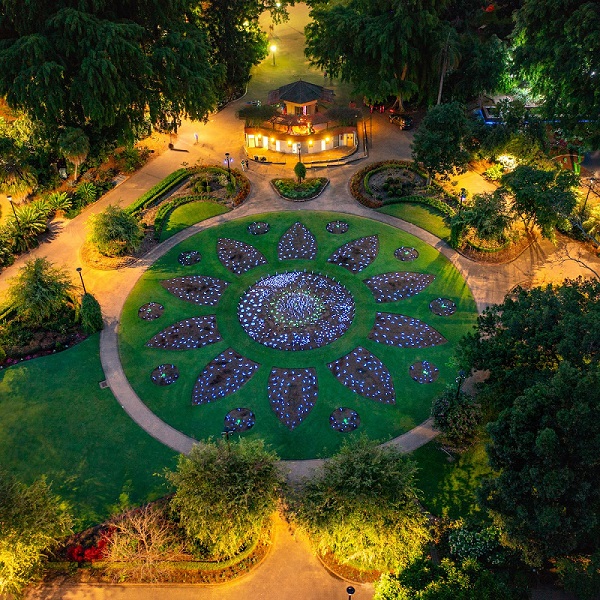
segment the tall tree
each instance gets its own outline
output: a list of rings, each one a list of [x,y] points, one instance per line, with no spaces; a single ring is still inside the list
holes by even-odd
[[[469,122],[463,106],[457,102],[432,107],[427,113],[415,135],[411,146],[413,158],[418,162],[422,163],[431,178],[435,174],[447,179],[454,172],[461,172],[466,168],[470,155],[466,147],[466,143],[470,130]]]
[[[553,3],[542,0],[524,0],[523,5],[517,13],[515,63],[536,93],[543,97],[543,107],[547,117],[560,120],[562,130],[583,133],[597,149],[600,145],[600,4],[593,0],[559,0]]]
[[[384,0],[377,2],[366,0],[336,1],[314,4],[310,13],[313,22],[306,26],[306,55],[314,66],[324,70],[332,77],[338,77],[353,84],[356,93],[371,102],[382,102],[393,96],[401,109],[405,100],[419,92],[423,97],[435,93],[440,64],[432,65],[430,47],[439,47],[439,33],[441,26],[437,11],[437,2],[430,0],[419,0],[413,3],[407,3],[400,0]]]
[[[19,483],[5,473],[0,473],[0,594],[13,594],[18,596],[29,582],[39,574],[47,553],[60,539],[68,534],[71,527],[71,518],[67,508],[59,498],[52,494],[49,486],[44,480],[40,480],[29,486]]]
[[[0,91],[12,107],[21,108],[42,122],[133,136],[148,112],[153,123],[176,122],[183,114],[202,119],[216,103],[215,86],[222,73],[215,67],[205,33],[194,24],[191,15],[192,0],[106,0],[85,3],[69,0],[49,4],[41,0],[33,0],[25,4],[4,0],[0,4],[2,27],[0,34]]]
[[[204,555],[217,559],[230,558],[261,534],[265,521],[274,511],[282,483],[281,476],[276,466],[277,456],[266,450],[262,441],[242,439],[237,443],[208,441],[195,445],[188,456],[180,456],[176,472],[167,472],[166,476],[176,489],[171,505],[190,541]]]
[[[533,224],[539,227],[544,237],[552,238],[557,224],[569,217],[576,205],[577,199],[575,189],[578,179],[571,171],[563,170],[555,170],[551,171],[540,169],[527,165],[520,165],[511,172],[504,175],[501,180],[503,188],[512,195],[514,212],[521,218],[526,229],[530,229]]]
[[[352,444],[348,443],[324,465],[322,473],[307,482],[296,502],[295,513],[298,521],[314,540],[320,553],[332,552],[339,562],[359,564],[363,569],[388,571],[404,567],[421,554],[423,546],[428,538],[426,520],[418,505],[414,480],[415,466],[407,457],[394,447],[380,447],[364,438]]]

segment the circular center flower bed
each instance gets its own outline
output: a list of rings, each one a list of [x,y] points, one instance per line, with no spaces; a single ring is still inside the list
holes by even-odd
[[[355,310],[354,302],[349,292],[341,285],[329,277],[317,274],[293,271],[266,277],[254,284],[241,298],[238,308],[238,315],[242,326],[251,338],[266,346],[282,350],[309,350],[329,344],[344,334],[351,325]]]

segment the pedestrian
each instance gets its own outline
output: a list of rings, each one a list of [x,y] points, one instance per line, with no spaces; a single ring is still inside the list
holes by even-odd
[[[194,133],[195,143],[196,144],[198,144],[199,137],[198,133]]]

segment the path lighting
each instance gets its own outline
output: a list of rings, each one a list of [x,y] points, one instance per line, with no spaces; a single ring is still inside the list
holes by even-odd
[[[21,229],[20,222],[17,215],[13,202],[12,196],[8,194],[7,199],[11,206],[19,232],[21,232]]]
[[[460,214],[462,210],[464,202],[466,198],[467,193],[465,188],[461,188],[460,194],[460,198],[459,213]]]
[[[352,596],[355,592],[355,591],[354,587],[350,586],[349,585],[346,589],[346,591],[348,595],[348,600],[352,600]]]
[[[235,430],[229,426],[225,426],[222,432],[222,437],[225,438],[227,444],[228,450],[229,453],[231,449],[230,442],[230,436]]]
[[[232,181],[230,165],[230,153],[226,151],[225,156],[227,165],[228,173],[228,177],[230,184]]]
[[[270,51],[272,52],[272,56],[273,66],[277,65],[276,64],[276,60],[275,55],[277,48],[278,47],[274,44],[273,43],[270,47]]]
[[[299,141],[297,144],[298,158],[298,162],[302,162],[301,157],[301,144]]]
[[[76,270],[79,274],[83,290],[85,296],[87,293],[83,278],[82,273],[82,269],[81,267],[77,267]]]
[[[456,379],[457,387],[456,397],[456,401],[458,402],[461,389],[463,383],[466,376],[466,374],[464,370],[460,370]]]
[[[593,176],[589,178],[588,189],[586,197],[581,211],[581,216],[583,217],[584,216],[587,203],[590,193],[594,185],[595,179]]]

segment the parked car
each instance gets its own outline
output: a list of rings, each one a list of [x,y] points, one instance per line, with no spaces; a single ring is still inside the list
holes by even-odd
[[[251,105],[253,106],[260,107],[261,105],[261,101],[259,100],[251,100],[246,102],[247,105]]]
[[[397,125],[403,130],[407,130],[412,128],[413,124],[413,120],[410,116],[404,115],[389,115],[389,121],[393,124]]]

